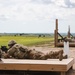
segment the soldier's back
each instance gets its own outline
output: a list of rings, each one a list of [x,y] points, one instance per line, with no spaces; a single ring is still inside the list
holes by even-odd
[[[15,58],[22,58],[20,59],[24,58],[25,54],[28,49],[26,46],[18,44],[15,44],[13,47],[8,50],[8,54]]]

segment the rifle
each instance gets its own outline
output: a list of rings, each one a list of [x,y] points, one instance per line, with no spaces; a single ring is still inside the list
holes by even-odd
[[[63,40],[66,42],[67,42],[66,36],[65,39],[61,34],[57,32],[57,33],[61,38]]]
[[[73,38],[75,37],[70,33],[70,34],[72,37]]]
[[[0,49],[6,53],[7,53],[8,49],[7,46],[1,46],[1,48]]]

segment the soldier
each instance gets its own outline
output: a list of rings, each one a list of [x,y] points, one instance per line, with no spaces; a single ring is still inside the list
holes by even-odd
[[[27,47],[28,46],[21,45],[16,43],[16,41],[12,40],[10,40],[8,44],[9,48],[6,54],[4,54],[4,58],[11,58],[24,59],[36,59],[40,60],[38,59],[42,60],[51,59],[55,59],[59,58],[60,62],[63,58],[66,58],[68,57],[66,56],[63,57],[63,50],[58,51],[56,52],[50,51],[50,52],[45,54],[39,51],[37,51],[34,49],[32,50]]]

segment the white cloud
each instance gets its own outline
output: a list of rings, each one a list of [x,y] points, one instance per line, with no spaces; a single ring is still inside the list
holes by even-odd
[[[70,16],[75,16],[75,8],[70,8],[67,6],[69,5],[73,7],[74,7],[74,6],[73,2],[74,4],[75,2],[74,0],[70,0],[70,3],[72,4],[69,4],[68,0],[0,0],[0,21],[9,21],[5,23],[12,22],[12,21],[15,22],[13,21],[19,22],[17,21],[22,22],[29,22],[33,21],[32,22],[36,21],[37,22],[42,21],[40,22],[51,21],[49,20],[54,19],[54,21],[57,17],[59,19],[63,19],[67,20],[71,19],[71,20],[75,18]]]
[[[69,0],[73,3],[75,3],[75,0]]]
[[[34,3],[45,4],[49,4],[53,1],[51,0],[32,0],[30,1]]]
[[[66,7],[66,5],[64,1],[65,0],[55,0],[54,3],[59,6],[63,6]]]
[[[31,20],[37,20],[41,19],[39,20],[45,19],[49,20],[51,18],[62,18],[60,19],[65,18],[66,18],[72,14],[74,14],[75,13],[74,9],[70,9],[61,7],[61,6],[65,6],[66,8],[66,5],[64,1],[65,0],[53,0],[55,1],[51,0],[36,0],[34,1],[38,2],[36,1],[43,2],[42,4],[37,4],[39,3],[35,4],[34,5],[33,0],[31,3],[31,0],[6,0],[8,1],[4,0],[0,0],[0,11],[1,9],[0,15],[5,15],[6,17],[7,18],[11,20],[28,20],[26,21]],[[44,2],[48,3],[46,2],[52,2],[52,1],[55,3],[50,3],[49,5],[45,5]]]

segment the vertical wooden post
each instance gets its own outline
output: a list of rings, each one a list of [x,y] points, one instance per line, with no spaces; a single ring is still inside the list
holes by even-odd
[[[68,28],[68,38],[70,38],[70,25]]]
[[[55,41],[54,39],[55,43],[55,47],[57,47],[58,41],[58,33],[57,35],[58,31],[58,19],[56,19],[56,28],[54,32],[55,33],[54,36]]]
[[[56,19],[56,29],[58,32],[58,19]]]
[[[56,48],[56,29],[54,32],[54,45]]]

